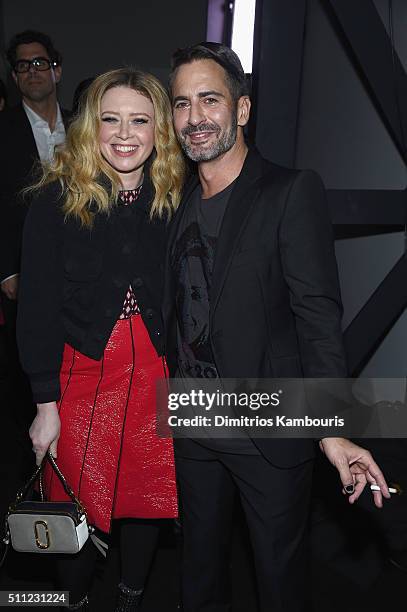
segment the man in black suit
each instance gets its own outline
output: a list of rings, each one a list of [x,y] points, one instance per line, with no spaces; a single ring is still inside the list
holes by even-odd
[[[31,183],[36,162],[46,162],[51,160],[55,146],[64,142],[67,113],[61,110],[57,100],[56,87],[61,77],[61,57],[48,36],[40,32],[27,30],[14,36],[9,45],[7,55],[13,77],[22,99],[19,105],[0,114],[0,166],[1,170],[0,187],[0,273],[1,298],[7,331],[8,357],[12,385],[17,393],[20,387],[21,371],[19,366],[15,336],[15,328],[20,266],[20,255],[23,224],[29,204],[30,198],[22,196],[21,190]]]
[[[231,49],[215,43],[204,43],[175,52],[170,80],[175,130],[186,155],[197,164],[198,176],[190,181],[174,221],[169,240],[166,299],[164,305],[168,365],[173,376],[184,378],[346,377],[346,367],[341,334],[341,304],[331,228],[322,183],[314,172],[284,169],[264,160],[256,150],[245,145],[243,130],[249,119],[250,102],[240,61]],[[306,439],[281,440],[252,438],[248,435],[238,439],[175,439],[177,473],[180,487],[184,541],[182,591],[184,612],[227,612],[230,608],[226,577],[234,495],[238,492],[247,521],[254,554],[260,609],[264,612],[298,612],[306,608],[306,529],[315,443]],[[336,467],[351,504],[358,498],[366,483],[376,481],[382,489],[375,496],[376,506],[382,506],[382,495],[389,497],[384,477],[369,452],[340,437],[320,440],[321,449]]]

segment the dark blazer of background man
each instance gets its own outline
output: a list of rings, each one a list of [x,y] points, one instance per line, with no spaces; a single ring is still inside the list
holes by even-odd
[[[169,241],[166,300],[163,308],[167,329],[167,357],[171,374],[182,377],[217,376],[224,378],[321,377],[346,377],[346,367],[341,332],[341,303],[331,227],[322,184],[315,172],[284,169],[267,161],[245,143],[243,129],[249,118],[250,100],[245,91],[244,75],[238,58],[230,49],[214,43],[204,43],[175,53],[170,81],[175,131],[187,156],[197,162],[198,176],[190,182],[174,221]],[[277,440],[249,438],[240,440],[190,439],[174,440],[181,497],[184,540],[182,596],[184,612],[225,612],[231,609],[227,589],[228,549],[234,495],[237,489],[247,519],[254,555],[261,612],[301,611],[306,607],[306,556],[305,538],[314,451],[312,440]],[[385,481],[369,452],[340,437],[321,440],[321,448],[338,469],[343,485],[348,487],[351,503],[358,498],[368,478],[376,478],[388,498]],[[381,506],[381,493],[374,500]],[[225,211],[216,216],[219,205]]]
[[[52,158],[54,144],[63,143],[68,114],[60,109],[57,100],[56,87],[61,77],[61,57],[54,47],[49,37],[41,32],[26,31],[16,35],[10,42],[7,52],[7,57],[11,67],[12,75],[21,96],[21,103],[17,106],[0,113],[0,274],[1,298],[7,328],[9,363],[15,374],[19,370],[15,337],[16,305],[20,267],[20,256],[23,225],[30,201],[29,197],[23,198],[20,191],[33,182],[33,169],[39,161],[46,161]]]
[[[60,54],[56,51],[49,37],[39,32],[25,31],[15,36],[10,42],[7,55],[12,71],[12,75],[21,96],[21,103],[16,107],[6,110],[0,117],[0,136],[1,140],[0,153],[1,172],[0,185],[0,209],[2,232],[0,259],[0,280],[4,294],[11,299],[16,299],[16,288],[12,284],[8,284],[5,279],[19,273],[20,261],[21,231],[26,210],[19,191],[31,183],[33,164],[44,157],[38,146],[29,115],[30,109],[48,124],[51,135],[50,143],[53,135],[57,143],[62,141],[62,126],[58,123],[60,110],[57,99],[56,88],[62,73]],[[63,123],[67,121],[67,112],[61,111]],[[39,59],[38,65],[34,62],[27,66],[23,63],[29,61]],[[28,67],[27,71],[19,72]],[[46,67],[41,71],[39,67]]]

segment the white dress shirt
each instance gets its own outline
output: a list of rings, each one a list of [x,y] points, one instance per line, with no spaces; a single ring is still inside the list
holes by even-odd
[[[57,102],[57,117],[54,131],[51,133],[48,123],[23,102],[23,106],[31,125],[37,148],[40,159],[43,162],[49,162],[53,160],[55,146],[64,143],[66,134],[59,105]]]

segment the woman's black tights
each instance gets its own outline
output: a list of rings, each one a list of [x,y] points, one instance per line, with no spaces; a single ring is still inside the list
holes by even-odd
[[[128,587],[135,591],[143,589],[157,544],[160,522],[156,520],[132,519],[121,519],[113,522],[114,529],[119,529],[121,572],[121,582]],[[56,564],[58,589],[70,592],[70,604],[74,604],[82,600],[90,590],[90,586],[94,575],[97,558],[100,553],[89,538],[80,552],[72,557],[68,555],[61,557]],[[103,534],[95,532],[97,536],[103,540]]]

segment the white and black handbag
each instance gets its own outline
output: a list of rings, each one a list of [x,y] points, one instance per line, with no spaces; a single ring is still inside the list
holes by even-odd
[[[7,545],[11,543],[13,549],[19,552],[40,553],[53,553],[74,554],[80,551],[93,529],[88,523],[85,509],[66,481],[49,450],[43,461],[29,480],[18,492],[15,502],[10,505],[6,519],[6,535],[3,542]],[[63,502],[54,502],[46,501],[44,497],[42,476],[44,466],[47,460],[50,462],[71,501]],[[39,479],[40,501],[31,501],[26,499],[37,479]]]

